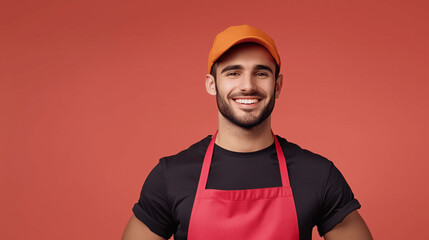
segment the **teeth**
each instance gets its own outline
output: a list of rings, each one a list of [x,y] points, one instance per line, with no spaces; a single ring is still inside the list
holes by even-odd
[[[255,103],[259,101],[258,99],[236,99],[235,101],[242,104],[251,104]]]

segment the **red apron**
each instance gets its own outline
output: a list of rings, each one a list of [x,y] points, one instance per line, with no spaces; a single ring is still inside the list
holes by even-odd
[[[212,138],[205,155],[197,190],[191,215],[188,232],[188,240],[278,240],[282,239],[289,240],[299,240],[299,235],[298,224],[295,206],[291,188],[289,183],[289,179],[284,154],[276,137],[274,137],[282,181],[282,187],[239,190],[226,190],[206,189],[206,185],[213,154],[214,144],[216,137],[216,133]]]

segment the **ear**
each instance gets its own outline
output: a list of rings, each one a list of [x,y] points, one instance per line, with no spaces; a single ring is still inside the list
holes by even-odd
[[[215,79],[211,74],[207,74],[206,76],[205,83],[206,87],[206,91],[211,95],[216,95],[216,92]]]
[[[283,75],[281,74],[279,74],[277,79],[276,81],[276,85],[275,98],[279,98],[283,83]]]

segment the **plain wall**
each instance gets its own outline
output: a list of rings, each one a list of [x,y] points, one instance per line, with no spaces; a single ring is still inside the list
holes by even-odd
[[[361,213],[376,239],[429,239],[428,220],[429,100],[429,70],[428,1],[290,1],[154,1],[27,1],[1,2],[0,12],[0,239],[119,239],[132,212],[131,208],[138,199],[141,187],[147,175],[160,157],[174,154],[215,131],[217,126],[217,110],[214,97],[206,94],[204,84],[208,53],[215,35],[230,25],[249,24],[264,30],[275,39],[282,59],[281,73],[285,75],[284,87],[273,113],[273,130],[285,138],[332,160],[345,176],[362,206]]]

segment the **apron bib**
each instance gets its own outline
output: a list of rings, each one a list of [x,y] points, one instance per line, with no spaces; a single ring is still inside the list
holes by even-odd
[[[213,154],[214,144],[216,137],[216,133],[212,138],[205,155],[197,190],[191,214],[188,232],[188,240],[299,240],[299,232],[296,211],[291,187],[290,186],[285,157],[276,136],[274,135],[275,144],[282,181],[282,187],[252,189],[240,190],[228,190],[206,189],[208,176]]]

